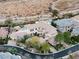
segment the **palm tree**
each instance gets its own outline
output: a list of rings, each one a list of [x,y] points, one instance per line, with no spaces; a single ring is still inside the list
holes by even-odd
[[[12,20],[10,19],[9,19],[5,21],[5,24],[8,28],[8,34],[6,40],[7,41],[11,39],[9,36],[9,35],[11,31],[12,24]]]
[[[8,27],[8,35],[10,32],[10,30],[12,26],[12,21],[13,20],[9,19],[5,21],[5,25]]]

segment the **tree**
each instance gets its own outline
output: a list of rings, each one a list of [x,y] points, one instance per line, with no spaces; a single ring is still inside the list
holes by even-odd
[[[27,47],[33,48],[37,48],[40,44],[39,39],[40,41],[40,38],[36,36],[33,37],[29,38],[28,38],[25,43]]]
[[[0,37],[0,45],[7,44],[9,39],[11,38],[6,37],[4,38]]]
[[[72,43],[71,42],[71,33],[69,32],[64,32],[63,34],[64,38],[64,42],[68,44]]]
[[[42,44],[41,45],[39,49],[38,50],[37,48],[38,52],[43,53],[49,53],[50,49],[50,45],[46,42]]]
[[[69,43],[71,40],[70,41],[71,37],[71,33],[69,32],[66,32],[62,33],[58,33],[58,36],[57,34],[55,39],[59,42],[64,42]]]
[[[5,21],[5,24],[8,28],[8,33],[9,35],[12,25],[12,21],[13,20],[9,19]]]
[[[58,43],[59,41],[59,44],[58,44],[54,47],[58,50],[64,48],[65,48],[63,44],[63,43],[70,44],[71,40],[71,33],[69,32],[65,32],[63,33],[58,33],[55,38]]]
[[[6,40],[7,41],[11,39],[9,36],[9,35],[11,31],[12,24],[12,20],[10,19],[9,19],[5,21],[5,24],[8,28],[8,34]]]
[[[52,3],[50,3],[48,9],[50,10],[48,11],[52,13],[52,15],[50,16],[59,18],[58,14],[59,14],[58,10],[54,9],[52,9]]]
[[[52,17],[56,17],[59,18],[58,14],[59,14],[58,10],[52,10]]]
[[[36,50],[35,53],[49,53],[50,51],[51,46],[47,43],[49,42],[45,42],[41,43],[40,38],[36,36],[35,36],[27,40],[26,41],[26,47],[28,48],[32,48]]]
[[[71,39],[71,43],[74,44],[79,43],[79,35],[77,36],[72,36]]]
[[[17,41],[24,44],[25,44],[25,41],[29,38],[31,37],[27,35],[23,35],[25,36],[21,39]]]

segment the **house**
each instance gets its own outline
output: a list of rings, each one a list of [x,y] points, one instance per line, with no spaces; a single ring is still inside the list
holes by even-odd
[[[34,24],[29,24],[24,26],[24,28],[28,29],[29,30],[30,30],[31,34],[35,33],[40,35],[38,36],[40,36],[47,40],[48,39],[51,37],[53,37],[57,35],[57,30],[56,32],[57,29],[49,24],[48,24],[45,22],[40,21]]]
[[[44,22],[37,22],[39,23],[32,24],[28,24],[24,26],[24,27],[17,31],[13,32],[9,35],[10,37],[11,38],[15,40],[22,39],[25,35],[34,36],[34,34],[40,36],[38,37],[46,40],[49,40],[51,38],[52,41],[57,34],[57,30],[56,32],[57,29],[49,24],[48,24]]]
[[[62,19],[60,20],[55,21],[56,25],[57,24],[58,31],[63,32],[70,31],[74,26],[74,21],[71,19]]]

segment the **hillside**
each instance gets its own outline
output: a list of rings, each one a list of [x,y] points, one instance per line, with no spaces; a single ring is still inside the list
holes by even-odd
[[[39,14],[45,14],[49,13],[48,10],[49,5],[50,7],[50,3],[52,3],[52,6],[55,8],[59,9],[59,11],[68,11],[66,12],[75,10],[79,9],[78,5],[79,7],[79,0],[0,0],[0,16],[16,16],[14,15],[23,16],[31,16]]]
[[[4,2],[0,2],[0,14],[3,15],[1,14],[9,16],[17,15],[20,16],[25,16],[34,15],[42,13],[47,12],[49,4],[53,2],[55,0],[24,0],[20,1],[21,0],[17,1],[10,1]]]

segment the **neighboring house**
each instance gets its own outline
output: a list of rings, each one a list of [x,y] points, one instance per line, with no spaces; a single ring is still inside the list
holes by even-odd
[[[74,26],[74,21],[71,19],[62,19],[60,20],[55,21],[56,25],[57,24],[58,31],[63,32],[70,31]]]
[[[72,35],[73,36],[78,36],[79,34],[79,28],[75,28],[74,30],[73,28]]]

